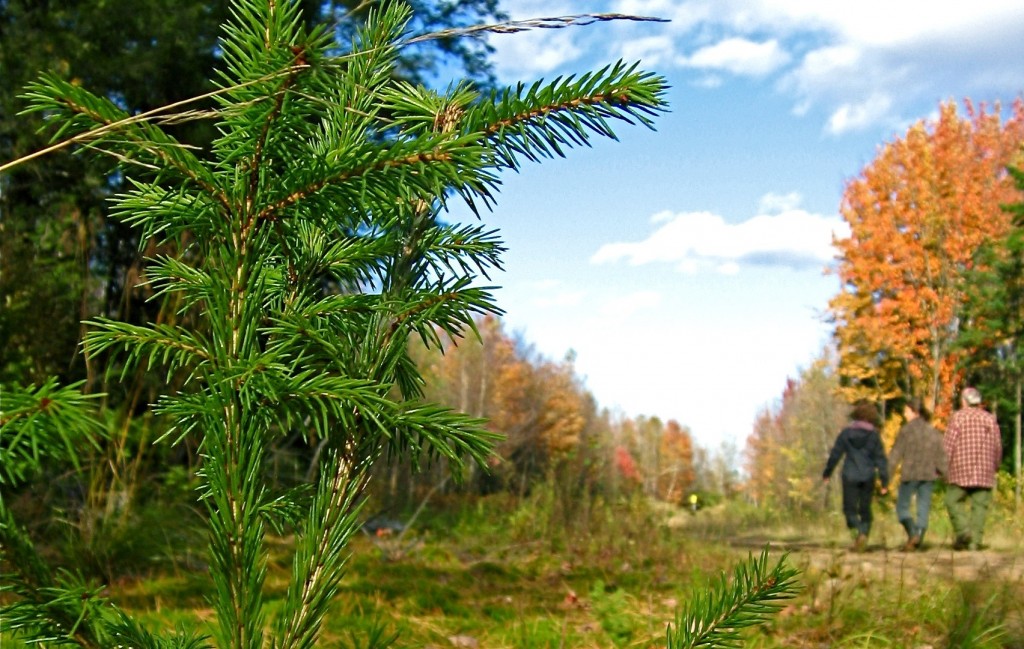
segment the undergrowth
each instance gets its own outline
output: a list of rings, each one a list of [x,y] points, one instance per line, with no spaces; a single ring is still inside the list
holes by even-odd
[[[372,649],[393,638],[393,647],[495,647],[579,649],[665,646],[667,629],[698,592],[721,592],[722,579],[752,553],[751,545],[772,537],[771,523],[760,519],[718,535],[722,518],[735,523],[745,512],[702,512],[696,516],[649,506],[640,500],[594,503],[589,525],[560,530],[533,504],[498,499],[443,503],[443,509],[425,511],[400,537],[359,535],[353,543],[346,574],[325,626],[324,646]],[[829,540],[843,537],[827,518],[776,524],[774,559],[783,555],[787,539],[802,538],[809,548],[790,549],[789,561],[799,572],[801,591],[765,623],[742,634],[744,647],[1024,647],[1024,585],[1009,572],[996,570],[966,578],[947,569],[943,562],[950,555],[937,548],[918,557],[936,557],[924,570],[913,568],[894,552],[877,548],[861,560]],[[213,616],[203,597],[206,577],[200,570],[177,567],[150,578],[108,584],[106,595],[151,624],[168,628]],[[288,544],[282,541],[268,568],[269,606],[280,606],[289,570]],[[884,569],[867,565],[880,560],[889,553]],[[1013,551],[1004,556],[1013,566]]]

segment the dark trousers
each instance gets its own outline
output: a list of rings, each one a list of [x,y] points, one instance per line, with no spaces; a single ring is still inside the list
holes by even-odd
[[[850,481],[843,479],[842,484],[843,510],[848,528],[855,531],[859,534],[867,535],[870,531],[872,520],[871,504],[874,486],[874,481]]]

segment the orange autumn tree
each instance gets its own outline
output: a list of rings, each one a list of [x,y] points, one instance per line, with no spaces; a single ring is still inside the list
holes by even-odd
[[[457,408],[473,416],[485,418],[487,428],[503,436],[495,448],[493,471],[499,481],[512,481],[514,473],[543,474],[544,457],[537,422],[544,410],[543,404],[544,396],[538,385],[537,370],[523,351],[518,348],[517,341],[505,331],[501,319],[486,315],[475,322],[477,335],[458,339],[442,338],[441,353],[427,349],[421,344],[414,344],[412,353],[423,368],[426,379],[425,394],[430,398]]]
[[[575,372],[574,355],[571,351],[562,362],[544,362],[537,370],[543,397],[543,402],[537,425],[540,439],[554,467],[565,460],[568,455],[577,449],[586,426],[588,412],[592,409],[588,395]]]
[[[693,488],[696,481],[696,474],[693,439],[690,430],[673,419],[664,423],[660,418],[641,415],[621,422],[618,431],[621,451],[616,452],[626,454],[634,460],[636,477],[644,494],[663,501],[681,504]]]
[[[424,369],[426,379],[425,394],[440,403],[449,404],[473,416],[486,419],[486,427],[501,436],[491,460],[491,476],[476,476],[493,487],[497,484],[522,492],[532,483],[545,479],[550,472],[566,470],[568,463],[578,464],[589,460],[578,453],[581,444],[592,432],[587,429],[593,422],[597,407],[577,376],[571,354],[561,361],[553,361],[542,357],[516,336],[508,334],[499,318],[486,315],[475,322],[477,335],[458,339],[442,339],[441,353],[415,345],[412,354]]]
[[[863,397],[879,402],[910,393],[923,396],[941,420],[948,414],[958,379],[958,364],[969,350],[953,348],[964,303],[965,272],[972,267],[975,251],[983,244],[1006,234],[1010,219],[999,207],[1016,195],[1005,167],[1018,160],[1024,138],[1024,105],[1018,100],[1004,121],[998,105],[991,109],[966,101],[964,117],[953,102],[941,104],[937,120],[916,122],[901,138],[882,146],[875,160],[847,184],[840,209],[851,230],[850,237],[836,241],[841,292],[830,301],[845,396],[851,401]]]
[[[662,433],[659,452],[659,468],[657,478],[657,495],[662,500],[676,504],[682,504],[687,493],[691,491],[696,478],[694,466],[694,451],[692,437],[689,430],[674,420],[669,420]]]
[[[778,487],[785,475],[784,468],[784,458],[781,444],[782,434],[780,416],[766,407],[759,412],[753,425],[752,431],[746,442],[744,453],[747,478],[744,484],[744,490],[748,498],[758,506],[782,506],[782,500]],[[791,378],[787,383],[787,390],[792,386]]]

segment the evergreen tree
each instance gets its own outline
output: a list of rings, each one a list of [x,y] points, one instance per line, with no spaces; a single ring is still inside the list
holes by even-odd
[[[485,460],[495,441],[478,420],[422,400],[422,377],[406,351],[413,336],[437,346],[440,332],[457,338],[471,331],[475,314],[499,313],[490,289],[475,283],[499,267],[504,248],[496,234],[477,225],[446,224],[440,217],[449,200],[464,200],[475,209],[493,203],[500,170],[556,155],[597,135],[613,137],[612,120],[649,125],[663,108],[664,80],[618,62],[594,73],[482,95],[462,83],[441,94],[396,78],[394,70],[410,18],[408,6],[388,2],[372,12],[349,52],[338,53],[329,27],[305,28],[298,1],[240,0],[220,46],[224,60],[212,111],[134,113],[55,74],[46,75],[27,90],[31,106],[56,128],[54,138],[116,159],[130,184],[114,201],[114,215],[139,234],[142,249],[173,251],[148,258],[143,275],[155,299],[175,297],[181,311],[198,313],[196,325],[127,322],[101,317],[88,322],[87,354],[119,353],[121,374],[152,366],[181,378],[181,389],[161,395],[155,409],[174,424],[164,437],[173,440],[194,430],[202,438],[202,500],[208,517],[217,647],[316,647],[321,624],[338,584],[373,460],[398,453],[418,463],[442,456],[454,469]],[[5,612],[6,623],[30,640],[86,646],[206,647],[191,634],[160,638],[103,602],[86,584],[25,571],[35,559],[12,564],[23,572],[9,577],[18,598]],[[274,493],[264,479],[266,451],[276,438],[294,430],[326,443],[313,484],[283,493]],[[264,606],[268,527],[296,526],[294,567],[284,606],[269,620]],[[213,121],[217,135],[209,151],[198,153],[161,128],[161,123],[193,118]],[[4,546],[31,552],[5,508],[0,529]],[[38,419],[3,417],[2,449]],[[40,397],[28,410],[47,411]]]
[[[162,485],[179,470],[196,465],[197,435],[174,449],[149,444],[162,424],[147,413],[160,392],[179,389],[182,378],[140,368],[115,381],[104,377],[103,368],[118,361],[113,355],[85,356],[77,352],[85,331],[82,321],[101,316],[137,324],[155,322],[194,328],[203,324],[193,311],[181,310],[177,294],[154,300],[143,270],[145,257],[180,254],[174,241],[151,240],[140,247],[139,230],[110,215],[110,197],[125,190],[126,175],[116,169],[114,158],[88,160],[66,148],[12,167],[6,163],[42,149],[46,142],[42,113],[23,115],[26,104],[17,94],[43,71],[87,88],[133,115],[183,101],[193,111],[214,110],[214,100],[190,100],[215,90],[212,78],[221,55],[217,44],[221,26],[230,16],[230,0],[2,0],[0,10],[0,192],[0,389],[42,384],[56,375],[62,384],[84,380],[83,391],[104,394],[102,416],[110,431],[82,462],[82,470],[64,475],[58,466],[18,490],[37,490],[67,512],[67,525],[54,532],[75,534],[74,561],[94,572],[107,574],[113,535],[139,546],[134,535],[157,493],[146,485]],[[437,83],[439,75],[465,74],[480,85],[493,84],[485,39],[431,37],[400,49],[392,71],[397,77]],[[411,4],[410,30],[416,33],[457,28],[502,17],[494,0],[417,0]],[[305,24],[328,23],[336,47],[347,48],[372,3],[355,0],[301,0]],[[162,128],[180,144],[207,151],[217,134],[213,120],[187,119],[162,123]],[[291,437],[279,443],[293,450],[296,461],[307,460],[310,451]]]
[[[1024,387],[1024,350],[1021,338],[1024,333],[1024,199],[1003,206],[1012,219],[1011,227],[1005,236],[979,249],[975,266],[968,274],[968,286],[964,322],[958,337],[958,345],[967,353],[962,369],[970,384],[978,385],[1003,424],[1004,446],[1012,460],[1016,484],[1015,496],[1019,503],[1021,496],[1021,433],[1022,391]],[[1008,171],[1019,191],[1024,195],[1024,170],[1009,166]]]

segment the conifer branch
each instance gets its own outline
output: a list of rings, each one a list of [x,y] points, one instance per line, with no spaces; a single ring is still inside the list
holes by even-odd
[[[25,387],[14,385],[4,386],[0,415],[0,485],[12,486],[22,482],[31,474],[39,470],[44,461],[64,460],[77,467],[82,446],[98,447],[98,440],[106,434],[105,426],[96,415],[96,400],[103,395],[83,393],[84,381],[61,387],[56,378],[51,377],[41,385]]]
[[[677,612],[675,624],[668,627],[667,646],[671,649],[689,649],[699,647],[734,649],[742,647],[741,629],[762,624],[768,621],[771,615],[779,610],[782,601],[793,598],[800,588],[796,578],[800,571],[787,566],[787,555],[783,555],[773,567],[769,567],[767,546],[758,557],[748,556],[747,562],[736,564],[731,584],[723,572],[714,588],[696,591],[688,609]]]
[[[140,151],[148,153],[165,167],[173,169],[196,184],[212,196],[226,208],[230,208],[230,202],[215,184],[210,176],[201,173],[207,170],[188,149],[138,116],[123,116],[123,112],[111,103],[65,81],[52,77],[45,78],[32,86],[26,96],[36,103],[29,111],[55,107],[66,112],[65,123],[57,134],[72,128],[81,116],[99,126],[87,128],[64,142],[93,143],[103,141],[108,135],[117,133],[126,138],[130,157]],[[34,157],[34,153],[3,166],[0,170]],[[171,149],[186,155],[179,157],[171,154]],[[52,147],[43,151],[57,150]]]
[[[296,64],[288,67],[289,71],[295,72],[286,76],[278,90],[273,93],[274,106],[265,119],[259,136],[256,141],[251,163],[249,190],[249,197],[256,195],[259,181],[264,149],[267,143],[273,121],[279,116],[287,93],[293,86],[299,71],[308,68],[306,61],[304,48],[298,47],[293,49]],[[250,224],[257,220],[253,219]]]
[[[0,494],[0,562],[16,571],[0,575],[0,614],[5,630],[16,631],[27,641],[73,644],[90,649],[104,649],[103,615],[111,607],[99,597],[99,588],[88,586],[68,572],[53,575],[36,550],[25,528],[18,523]],[[19,484],[41,470],[45,461],[63,460],[77,466],[83,446],[95,446],[106,431],[95,411],[95,399],[101,395],[86,395],[81,392],[83,382],[60,387],[54,377],[42,385],[26,387],[5,386],[0,414],[0,484],[9,487]]]
[[[448,163],[452,161],[451,153],[441,150],[426,152],[417,152],[397,158],[386,157],[369,165],[348,169],[328,177],[318,179],[296,190],[266,206],[257,214],[255,220],[275,220],[280,218],[280,213],[329,186],[340,185],[350,181],[369,176],[374,173],[435,163]]]

